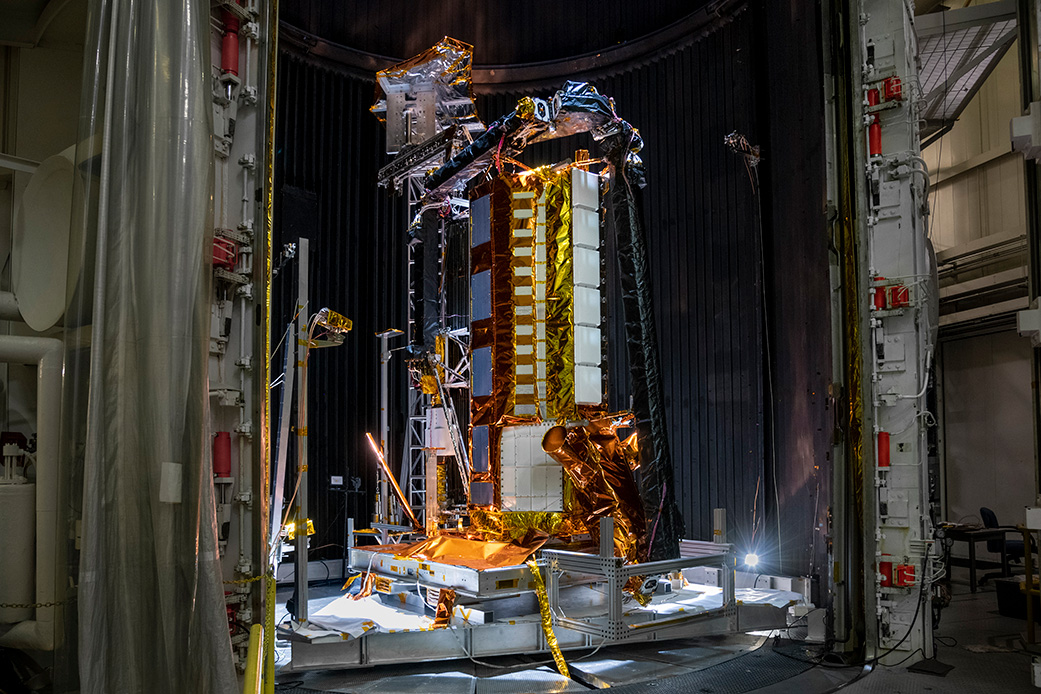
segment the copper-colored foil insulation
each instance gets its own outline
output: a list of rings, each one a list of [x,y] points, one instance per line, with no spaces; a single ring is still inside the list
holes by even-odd
[[[569,427],[557,426],[549,430],[543,440],[543,449],[562,465],[571,485],[569,514],[598,542],[600,517],[614,518],[614,542],[616,553],[631,562],[645,561],[647,557],[646,521],[640,496],[633,474],[639,456],[635,437],[619,440],[617,429],[631,424],[631,417],[626,413],[620,416],[608,417]]]
[[[438,602],[435,613],[434,624],[435,627],[447,627],[450,622],[454,607],[456,596],[455,590],[447,588],[441,588],[439,595]]]

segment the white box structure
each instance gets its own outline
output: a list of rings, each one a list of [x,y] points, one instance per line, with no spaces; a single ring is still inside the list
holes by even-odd
[[[547,423],[538,425],[507,426],[502,429],[501,458],[501,506],[503,511],[538,511],[559,512],[563,510],[563,472],[561,466],[541,449],[543,436],[555,424]]]
[[[575,343],[575,400],[578,405],[600,405],[603,399],[600,294],[601,276],[599,198],[599,176],[575,167],[572,171],[572,238],[574,246],[574,303],[573,307]]]

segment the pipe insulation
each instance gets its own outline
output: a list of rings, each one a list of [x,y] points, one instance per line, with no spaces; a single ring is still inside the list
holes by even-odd
[[[15,321],[22,322],[23,319],[19,310],[17,301],[15,295],[11,292],[0,292],[0,320]]]
[[[38,446],[36,456],[36,490],[35,511],[36,537],[35,604],[56,602],[57,513],[59,480],[58,459],[62,389],[63,343],[57,339],[36,337],[0,336],[0,363],[37,365],[37,408],[36,427]],[[58,623],[56,606],[35,608],[35,618],[17,624],[0,638],[1,647],[49,651],[55,648]]]
[[[34,555],[35,523],[29,521],[35,518],[36,484],[24,482],[0,483],[0,526],[5,530],[0,535],[0,556],[29,558]],[[33,603],[34,589],[33,583],[35,572],[34,561],[6,561],[0,565],[0,604],[15,605],[29,605]],[[34,611],[31,607],[11,607],[0,607],[0,624],[12,624],[31,619]]]

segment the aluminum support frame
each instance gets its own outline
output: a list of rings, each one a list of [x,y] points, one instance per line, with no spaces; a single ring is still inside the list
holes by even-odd
[[[296,620],[305,623],[308,615],[308,539],[307,529],[308,507],[308,456],[307,435],[308,431],[306,373],[307,347],[309,339],[308,330],[308,310],[298,310],[298,343],[302,352],[296,363],[297,373],[298,416],[297,431],[298,476],[294,516],[296,526],[294,559],[296,600]],[[298,307],[308,306],[309,280],[309,239],[300,237],[298,249]]]
[[[400,482],[414,516],[425,526],[427,521],[426,511],[427,503],[427,476],[426,423],[426,411],[428,407],[429,396],[424,395],[419,389],[410,387],[408,391],[408,410],[400,476]]]
[[[736,551],[732,545],[724,543],[689,541],[681,542],[681,558],[626,565],[624,558],[613,555],[613,518],[602,518],[600,522],[600,553],[596,555],[560,550],[543,550],[541,565],[552,568],[546,572],[545,580],[554,624],[611,642],[626,641],[636,630],[646,634],[713,618],[726,618],[730,631],[738,630],[737,607],[735,587]],[[682,617],[631,624],[624,618],[624,586],[631,577],[656,575],[678,570],[705,566],[721,568],[723,604],[720,608]],[[595,624],[564,617],[560,609],[558,570],[605,577],[607,581],[608,613],[605,625]]]

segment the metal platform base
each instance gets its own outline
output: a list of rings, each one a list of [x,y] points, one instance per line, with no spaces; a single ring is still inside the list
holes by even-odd
[[[383,664],[424,662],[509,655],[549,653],[538,612],[513,615],[501,609],[493,623],[434,629],[368,633],[358,639],[330,630],[299,631],[292,641],[292,660],[283,671],[330,670],[368,667]],[[739,594],[735,626],[730,615],[706,613],[706,619],[675,623],[675,613],[635,609],[625,613],[626,621],[636,626],[627,637],[617,639],[613,644],[664,641],[690,637],[785,628],[788,608],[769,604],[743,604]],[[604,605],[589,604],[589,592],[597,593],[596,586],[561,591],[561,609],[573,620],[595,627],[603,627],[609,622]],[[563,651],[594,648],[603,644],[603,639],[557,625],[554,632]],[[637,628],[643,624],[650,625],[662,621],[662,628],[655,631]],[[529,601],[523,596],[512,601],[521,605]],[[764,591],[757,591],[757,595],[770,595]]]
[[[385,577],[384,595],[355,600],[345,595],[311,616],[311,623],[297,626],[291,635],[293,658],[287,670],[344,669],[382,665],[550,652],[535,596],[532,572],[526,565],[480,570],[396,555],[391,549],[351,549],[351,568]],[[708,635],[785,628],[788,606],[802,601],[802,595],[783,591],[735,590],[735,550],[728,544],[683,540],[678,559],[630,565],[614,555],[612,519],[601,519],[601,547],[598,555],[544,549],[538,562],[545,581],[555,635],[562,651]],[[718,570],[718,586],[679,585],[679,579],[661,582],[648,606],[641,606],[623,590],[627,580],[635,575],[644,578],[676,576],[676,572],[699,567]],[[462,596],[447,627],[435,629],[420,596],[422,589],[452,588]]]
[[[530,569],[524,565],[480,570],[416,558],[397,556],[393,553],[365,547],[355,547],[350,550],[350,568],[363,573],[371,571],[397,580],[418,582],[425,587],[438,588],[450,588],[468,596],[486,598],[513,596],[529,590],[533,584]]]

